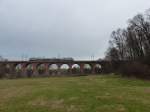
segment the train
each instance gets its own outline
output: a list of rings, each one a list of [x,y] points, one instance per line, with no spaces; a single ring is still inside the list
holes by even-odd
[[[64,61],[62,62],[66,61],[69,62],[67,61],[71,62],[69,61],[74,61],[74,59],[72,58],[30,58],[29,61],[42,61],[49,62],[47,61],[52,62],[61,62]]]

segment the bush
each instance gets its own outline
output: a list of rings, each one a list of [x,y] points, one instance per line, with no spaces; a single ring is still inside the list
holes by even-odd
[[[132,77],[140,78],[145,79],[150,79],[150,66],[147,65],[139,62],[131,62],[133,63],[128,63],[121,65],[119,69],[119,74],[120,72],[123,76]]]

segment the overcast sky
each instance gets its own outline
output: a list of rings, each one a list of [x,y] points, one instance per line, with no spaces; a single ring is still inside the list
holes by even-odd
[[[99,58],[104,57],[104,53],[108,46],[108,42],[110,35],[112,31],[119,27],[126,27],[127,21],[128,19],[133,17],[136,13],[143,12],[150,7],[150,0],[0,0],[0,55],[12,59],[20,59],[23,55],[27,55],[29,57],[73,57],[76,59],[90,59],[91,55],[94,55],[95,59]]]

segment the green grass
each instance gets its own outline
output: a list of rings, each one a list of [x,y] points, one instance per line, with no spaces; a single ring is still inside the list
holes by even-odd
[[[150,81],[144,81],[136,79],[132,79],[122,78],[118,76],[110,75],[106,76],[93,76],[71,77],[59,77],[43,78],[23,79],[5,80],[0,80],[0,112],[150,112]]]

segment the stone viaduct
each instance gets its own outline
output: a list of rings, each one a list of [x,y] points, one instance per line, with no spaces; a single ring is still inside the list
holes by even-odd
[[[107,70],[111,64],[109,62],[105,61],[3,61],[5,62],[0,62],[1,65],[2,63],[4,67],[5,65],[5,69],[6,73],[9,77],[13,76],[18,77],[29,77],[44,76],[67,75],[77,75],[94,74],[98,74],[107,72]],[[64,68],[62,67],[65,66]]]

